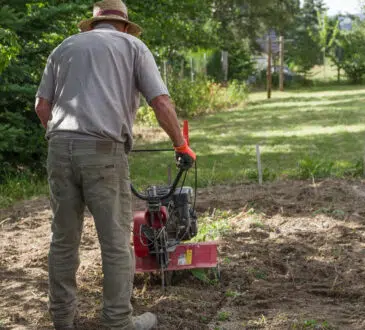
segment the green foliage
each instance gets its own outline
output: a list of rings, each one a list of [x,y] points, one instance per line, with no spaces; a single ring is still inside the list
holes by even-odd
[[[322,178],[331,176],[334,166],[334,162],[329,161],[319,158],[314,158],[308,156],[298,162],[298,174],[301,179],[309,179]]]
[[[353,83],[357,83],[361,82],[365,74],[365,23],[357,22],[351,31],[342,33],[338,42],[338,46],[343,50],[341,65],[344,70],[346,74]]]
[[[325,55],[329,49],[331,49],[336,42],[340,32],[339,27],[339,21],[337,20],[333,26],[331,26],[329,17],[324,13],[317,11],[317,25],[318,27],[315,31],[313,28],[309,28],[308,30],[311,37],[316,44],[320,46],[322,53]]]
[[[248,44],[243,44],[239,44],[231,45],[229,49],[229,61],[228,80],[234,80],[245,81],[248,77],[252,75],[254,71],[254,63],[252,59],[252,54],[248,47]],[[221,61],[221,51],[216,49],[210,57],[208,62],[207,69],[209,78],[219,82],[223,81],[224,75],[222,68]]]
[[[303,325],[303,329],[315,329],[324,330],[328,330],[332,329],[332,328],[327,321],[321,322],[320,322],[316,320],[310,319],[312,320],[304,320]]]
[[[11,205],[15,202],[19,200],[24,200],[34,196],[44,195],[48,193],[48,189],[46,181],[44,178],[41,178],[37,175],[27,172],[22,171],[21,173],[18,173],[16,177],[11,176],[5,177],[5,181],[0,185],[0,209],[7,207]]]
[[[156,126],[158,123],[156,117],[152,108],[147,105],[143,105],[138,109],[136,119],[137,123],[146,126]]]
[[[213,285],[217,284],[219,279],[218,276],[217,270],[215,269],[191,269],[190,271],[195,278],[206,284]]]
[[[8,29],[1,28],[1,25],[0,28],[0,74],[10,63],[12,59],[16,58],[20,51],[20,46],[18,42],[18,39],[15,33]]]
[[[211,45],[215,36],[215,23],[211,21],[211,17],[213,1],[209,0],[197,0],[181,1],[167,0],[151,1],[138,0],[128,2],[129,12],[131,19],[136,21],[143,27],[144,31],[142,38],[153,51],[156,54],[163,57],[169,57],[181,50],[195,48],[198,46],[202,47]]]
[[[209,102],[210,94],[209,83],[205,79],[201,77],[197,77],[194,82],[187,78],[180,79],[180,78],[176,76],[172,76],[169,82],[169,88],[171,96],[175,103],[176,109],[179,116],[184,117],[188,117],[199,114],[204,113],[209,107]]]
[[[230,213],[225,211],[215,210],[212,215],[205,214],[200,218],[198,235],[193,238],[190,242],[203,242],[211,240],[216,240],[226,233],[232,229],[228,221],[231,215]]]
[[[229,319],[231,315],[229,312],[221,311],[223,312],[219,312],[218,315],[218,321],[225,321],[229,320]]]
[[[322,64],[323,56],[321,53],[321,46],[318,41],[318,39],[313,40],[312,36],[319,36],[320,27],[318,25],[318,15],[322,15],[325,11],[323,1],[309,0],[305,0],[302,9],[297,11],[296,18],[291,29],[288,30],[287,37],[293,41],[286,45],[287,51],[286,60],[290,67],[296,71],[305,74],[316,64]]]
[[[171,96],[175,104],[177,114],[181,117],[186,118],[217,111],[241,104],[247,99],[248,93],[247,86],[243,83],[236,81],[230,82],[227,87],[209,81],[202,76],[199,76],[193,81],[187,78],[180,78],[177,76],[172,76],[169,80],[168,84]],[[156,124],[156,120],[153,111],[146,106],[142,106],[137,113],[137,119],[139,123],[152,125]]]
[[[319,215],[320,214],[324,214],[328,216],[332,217],[339,220],[344,220],[346,217],[346,212],[342,210],[340,210],[334,209],[336,210],[325,208],[321,208],[313,212],[313,216]]]
[[[294,0],[219,0],[214,2],[215,6],[214,17],[219,23],[218,29],[217,33],[219,37],[217,41],[221,48],[229,50],[232,46],[241,43],[245,40],[249,40],[252,47],[256,44],[258,38],[271,29],[275,30],[279,34],[292,24],[295,20],[295,15],[299,10],[299,0]]]
[[[44,130],[38,122],[34,111],[30,111],[31,101],[26,98],[28,92],[32,97],[35,92],[33,88],[26,86],[9,85],[4,87],[0,87],[0,160],[2,164],[0,171],[0,180],[6,176],[18,174],[30,167],[35,173],[45,173],[44,165],[46,149],[46,142],[44,136]],[[13,109],[17,109],[16,113]],[[19,105],[20,109],[16,108]]]
[[[247,100],[248,92],[246,85],[235,80],[231,81],[227,87],[211,82],[202,77],[198,77],[194,82],[186,78],[173,78],[169,80],[171,96],[175,104],[177,114],[181,117],[186,118],[217,111],[238,105]],[[138,109],[136,118],[137,123],[148,126],[156,126],[158,123],[152,108],[145,104]]]

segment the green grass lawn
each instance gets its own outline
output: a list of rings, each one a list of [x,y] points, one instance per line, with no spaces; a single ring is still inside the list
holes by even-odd
[[[199,118],[190,121],[192,148],[198,153],[199,187],[223,183],[237,183],[257,178],[256,161],[256,143],[261,146],[262,162],[266,179],[283,178],[300,178],[353,175],[359,175],[362,170],[362,159],[364,154],[365,126],[365,87],[357,86],[329,86],[283,92],[274,92],[272,100],[265,100],[265,93],[251,93],[249,104],[244,107]],[[131,178],[137,185],[165,180],[167,164],[173,164],[173,154],[159,153],[161,154],[135,154],[131,155]],[[167,142],[142,146],[149,148],[169,147],[171,143]],[[137,149],[143,145],[136,145]]]
[[[274,92],[271,100],[265,100],[266,93],[252,93],[248,104],[240,108],[196,118],[190,121],[191,146],[198,154],[198,179],[200,187],[224,183],[241,183],[250,180],[257,180],[256,153],[256,143],[261,146],[264,180],[291,178],[316,178],[333,176],[337,177],[361,175],[364,152],[365,130],[365,87],[357,86],[323,86],[284,92]],[[170,164],[175,172],[173,152],[132,154],[130,157],[131,179],[139,187],[144,187],[148,184],[167,182],[167,166]],[[22,178],[0,185],[0,208],[12,204],[15,200],[24,199],[47,192],[45,181]],[[136,144],[134,148],[170,148],[171,144],[167,138],[164,142]],[[186,183],[193,184],[194,177],[191,172]]]

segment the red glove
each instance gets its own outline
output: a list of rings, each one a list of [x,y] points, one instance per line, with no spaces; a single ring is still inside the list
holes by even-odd
[[[178,147],[174,147],[176,155],[177,165],[178,167],[182,169],[187,170],[192,167],[193,164],[196,159],[196,155],[190,147],[189,147],[187,142],[185,141],[184,145]]]

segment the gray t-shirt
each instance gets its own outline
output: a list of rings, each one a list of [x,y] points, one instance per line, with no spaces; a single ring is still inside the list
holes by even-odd
[[[170,95],[162,79],[153,56],[145,44],[140,40],[128,34],[116,31],[113,26],[106,24],[99,24],[95,30],[71,36],[58,46],[50,55],[36,96],[41,97],[52,103],[52,114],[47,126],[46,138],[50,138],[57,135],[65,136],[83,136],[87,138],[106,139],[125,143],[128,152],[132,147],[132,130],[136,112],[139,106],[139,91],[143,94],[149,104],[153,98],[162,95]]]

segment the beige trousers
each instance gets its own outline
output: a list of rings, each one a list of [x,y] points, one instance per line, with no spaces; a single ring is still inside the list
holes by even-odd
[[[76,284],[76,274],[79,264],[79,247],[83,224],[84,209],[86,205],[93,215],[101,249],[103,273],[103,303],[102,320],[104,325],[114,329],[133,329],[131,298],[135,265],[133,252],[130,247],[130,226],[132,219],[130,186],[128,160],[124,150],[124,145],[110,141],[94,140],[68,139],[54,137],[49,141],[47,166],[51,204],[53,213],[52,228],[52,235],[49,254],[49,308],[54,324],[61,327],[72,325],[77,309]]]

